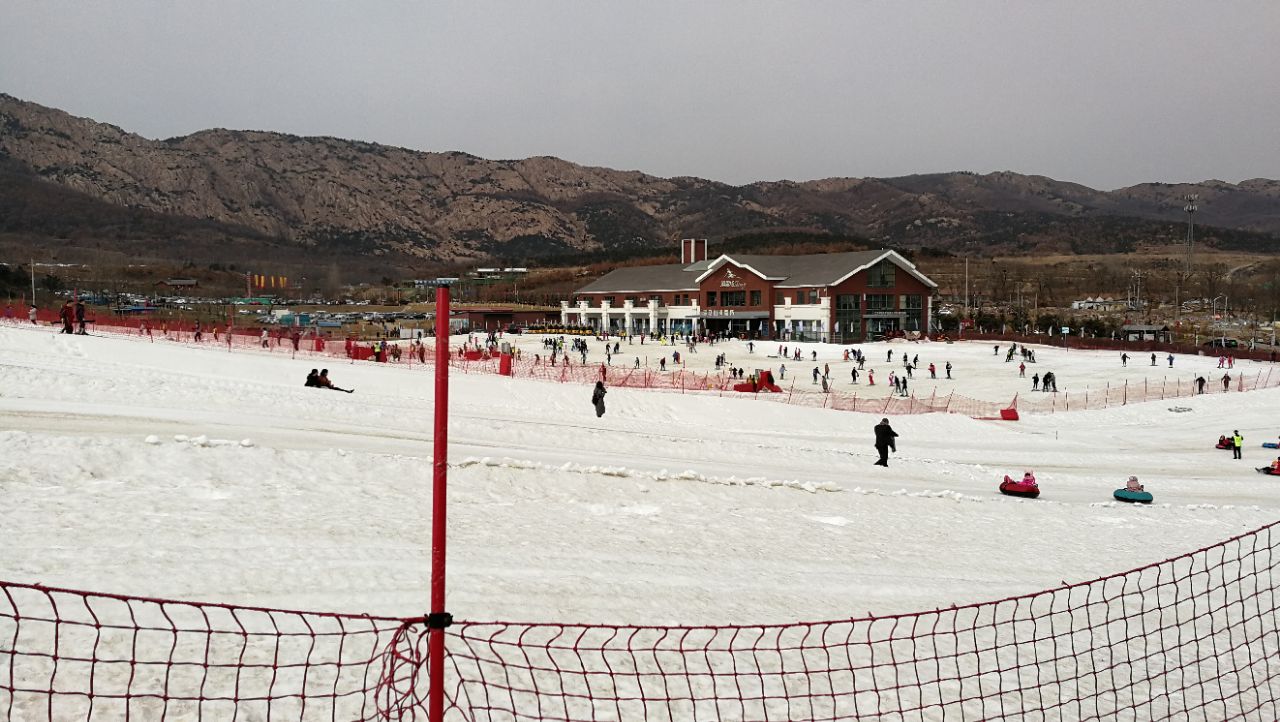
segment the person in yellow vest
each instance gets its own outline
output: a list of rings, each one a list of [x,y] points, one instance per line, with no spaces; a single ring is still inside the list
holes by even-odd
[[[1244,438],[1240,434],[1238,430],[1235,430],[1232,438],[1233,450],[1233,459],[1239,459],[1243,458],[1241,452]]]

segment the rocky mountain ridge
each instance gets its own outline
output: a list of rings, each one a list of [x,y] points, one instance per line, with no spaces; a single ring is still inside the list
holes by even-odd
[[[328,137],[301,137],[264,131],[208,130],[166,140],[151,140],[113,126],[0,94],[0,159],[28,174],[32,183],[49,182],[115,206],[244,229],[244,236],[336,254],[387,255],[442,262],[493,257],[523,260],[551,255],[609,253],[666,246],[685,236],[720,238],[762,232],[801,232],[861,237],[878,244],[947,249],[979,245],[1003,252],[1124,250],[1126,244],[1173,241],[1186,232],[1182,196],[1200,194],[1198,223],[1207,226],[1202,239],[1211,245],[1272,246],[1280,229],[1280,182],[1261,178],[1238,183],[1145,184],[1109,191],[1009,171],[980,175],[962,172],[889,178],[834,178],[802,182],[777,181],[735,186],[693,177],[661,178],[640,172],[583,166],[552,157],[491,161],[459,152],[427,152]]]

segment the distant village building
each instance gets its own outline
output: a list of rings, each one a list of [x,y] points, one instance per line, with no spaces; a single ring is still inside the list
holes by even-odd
[[[561,301],[561,323],[631,333],[707,332],[751,335],[755,337],[852,343],[894,333],[928,333],[937,284],[918,271],[915,266],[893,250],[787,256],[779,255],[727,254],[708,259],[706,239],[683,239],[681,264],[620,268],[576,291],[572,301]]]
[[[1152,341],[1168,343],[1171,341],[1171,332],[1168,326],[1162,325],[1152,325],[1133,324],[1122,326],[1121,333],[1126,341]]]
[[[1096,298],[1086,298],[1082,300],[1073,301],[1071,305],[1072,310],[1116,311],[1122,311],[1130,306],[1126,301],[1101,296]]]
[[[174,288],[190,288],[197,287],[198,283],[197,279],[191,278],[170,278],[156,284],[157,285],[162,285]]]

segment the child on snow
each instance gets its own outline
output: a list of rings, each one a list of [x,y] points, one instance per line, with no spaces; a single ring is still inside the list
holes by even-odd
[[[1128,479],[1125,487],[1126,491],[1135,492],[1140,492],[1144,490],[1143,485],[1139,483],[1138,479],[1135,475],[1131,475]]]

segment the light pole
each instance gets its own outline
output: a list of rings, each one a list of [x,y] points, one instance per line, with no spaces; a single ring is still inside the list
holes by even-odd
[[[1227,296],[1219,294],[1211,300],[1211,317],[1215,320],[1217,320],[1216,305],[1218,299],[1223,299],[1224,305],[1224,312],[1225,314]],[[1222,341],[1222,347],[1225,348],[1225,329],[1222,329],[1222,333],[1221,337]]]

